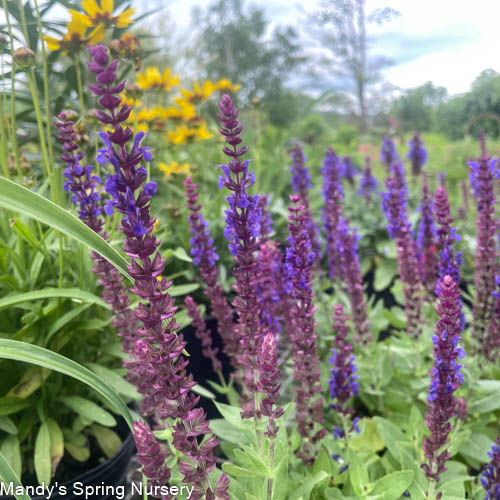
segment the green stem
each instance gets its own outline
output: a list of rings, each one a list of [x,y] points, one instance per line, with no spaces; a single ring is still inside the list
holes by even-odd
[[[2,89],[0,99],[0,159],[3,172],[5,177],[8,178],[10,177],[8,169],[7,159],[8,155],[8,146],[7,133],[5,128],[4,117],[7,114],[4,112],[5,106],[5,83],[2,78]],[[3,55],[1,55],[0,58],[1,72],[3,76],[4,73],[4,62]]]
[[[269,469],[272,475],[272,473],[274,465],[274,438],[270,436],[269,441]],[[268,478],[267,483],[267,500],[272,500],[273,481],[273,477],[272,476]]]
[[[16,134],[15,102],[15,72],[14,49],[14,39],[12,31],[12,26],[10,22],[10,18],[8,12],[6,0],[2,0],[2,3],[6,18],[10,43],[11,55],[11,89],[10,96],[11,132],[12,146],[16,164],[16,168],[18,172],[19,176],[21,176],[21,171],[19,153]]]
[[[47,54],[45,44],[43,37],[41,19],[40,13],[38,5],[38,0],[34,0],[35,10],[36,10],[37,22],[41,46],[41,50],[43,61],[44,98],[45,104],[45,115],[47,139],[49,154],[49,159],[52,165],[54,165],[54,156],[52,142],[52,136],[51,129],[52,121],[50,103],[49,82],[47,58]]]
[[[74,62],[76,73],[77,86],[80,104],[80,112],[81,118],[83,121],[85,114],[85,106],[83,90],[82,79],[80,64],[77,53],[74,53]]]

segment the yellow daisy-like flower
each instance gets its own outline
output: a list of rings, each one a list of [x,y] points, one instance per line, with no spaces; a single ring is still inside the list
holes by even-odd
[[[82,7],[90,26],[98,27],[99,26],[107,27],[114,26],[118,28],[124,28],[132,23],[131,17],[134,13],[134,9],[130,8],[125,10],[119,14],[113,16],[114,6],[114,0],[100,0],[100,6],[96,0],[82,0]],[[76,11],[69,11],[72,13]]]
[[[214,88],[219,91],[224,91],[236,92],[241,88],[241,84],[232,84],[232,82],[228,79],[222,79],[220,80],[214,84]]]
[[[192,91],[185,89],[181,89],[181,93],[183,97],[183,101],[193,104],[198,104],[205,101],[217,90],[211,81],[207,80],[201,85],[197,82],[194,83],[194,87]]]
[[[190,175],[190,165],[187,163],[180,164],[174,161],[168,164],[161,162],[158,164],[158,168],[164,173],[164,177],[168,180],[172,174],[181,174]]]
[[[156,89],[168,92],[170,91],[172,87],[181,84],[178,75],[173,75],[170,69],[168,68],[164,70],[163,75],[157,67],[147,67],[146,71],[137,75],[137,84],[143,89]]]
[[[201,141],[202,140],[207,140],[215,136],[214,135],[214,134],[209,131],[206,126],[206,123],[203,121],[196,130],[196,139]]]
[[[83,14],[73,11],[71,21],[66,25],[67,33],[60,39],[45,35],[43,37],[47,44],[47,49],[54,51],[62,51],[64,55],[70,52],[77,52],[83,49],[89,45],[93,45],[102,41],[105,36],[105,32],[103,26],[99,26],[95,28],[86,36],[87,29],[89,25],[87,18]]]

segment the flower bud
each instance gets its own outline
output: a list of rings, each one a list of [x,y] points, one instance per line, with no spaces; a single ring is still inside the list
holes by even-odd
[[[26,47],[22,47],[15,50],[13,54],[14,60],[20,68],[26,68],[31,67],[34,63],[35,57],[35,53],[30,49]]]

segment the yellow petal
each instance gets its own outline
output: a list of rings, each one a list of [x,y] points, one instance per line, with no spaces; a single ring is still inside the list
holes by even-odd
[[[67,24],[67,28],[68,38],[71,39],[73,34],[79,34],[82,39],[87,29],[87,25],[80,22],[80,20],[74,18]]]
[[[101,9],[106,12],[112,13],[114,9],[114,0],[101,0]]]
[[[82,7],[85,12],[91,17],[93,17],[98,13],[99,13],[101,9],[99,7],[96,1],[97,0],[83,0],[82,3]]]
[[[70,11],[72,18],[72,22],[75,21],[79,22],[79,23],[88,27],[92,25],[91,21],[88,16],[83,13],[74,10],[70,10]]]
[[[44,35],[43,38],[46,41],[48,50],[50,50],[55,51],[60,50],[60,42],[58,39],[48,36]]]
[[[105,30],[103,25],[99,24],[98,26],[91,31],[88,37],[88,40],[90,45],[94,45],[98,43],[103,41],[105,38]]]
[[[119,15],[117,20],[116,25],[118,28],[122,28],[126,27],[132,22],[131,17],[134,13],[134,9],[130,8],[132,9],[127,9],[121,13]]]

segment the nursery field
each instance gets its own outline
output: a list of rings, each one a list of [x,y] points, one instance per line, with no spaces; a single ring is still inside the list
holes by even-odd
[[[439,131],[409,132],[389,121],[357,126],[349,116],[334,121],[310,96],[297,109],[298,115],[281,124],[263,98],[248,98],[244,80],[195,78],[174,70],[143,23],[153,16],[127,1],[0,0],[0,498],[125,498],[273,500],[419,500],[500,499],[500,225],[497,199],[500,195],[500,141],[487,128],[455,142]]]

